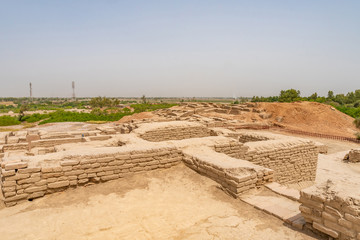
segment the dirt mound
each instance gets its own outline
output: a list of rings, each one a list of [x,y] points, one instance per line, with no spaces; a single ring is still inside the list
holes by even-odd
[[[132,115],[126,116],[125,116],[118,121],[118,123],[123,123],[130,122],[132,120],[138,120],[154,118],[157,116],[155,115],[151,112],[140,112],[142,113],[137,113]]]
[[[331,106],[324,104],[312,102],[296,102],[292,103],[258,103],[258,107],[266,110],[266,112],[272,114],[270,120],[276,123],[280,124],[289,129],[299,130],[318,133],[351,137],[353,137],[357,130],[353,124],[354,119],[351,117],[337,110]]]
[[[250,124],[254,126],[265,126],[280,125],[287,129],[332,135],[354,138],[354,134],[358,131],[353,124],[354,119],[329,105],[313,102],[295,102],[293,103],[245,103],[233,105],[227,104],[203,103],[186,103],[167,109],[162,109],[152,112],[145,112],[124,117],[117,123],[125,123],[134,120],[152,119],[154,120],[165,119],[169,121],[174,120],[196,121],[211,126],[212,122],[218,123],[219,122],[236,125],[243,125]]]

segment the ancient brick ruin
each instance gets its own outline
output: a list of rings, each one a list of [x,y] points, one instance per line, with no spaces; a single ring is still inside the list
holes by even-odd
[[[6,206],[11,206],[56,192],[89,184],[98,183],[126,177],[132,174],[139,173],[161,168],[169,168],[177,164],[184,164],[195,171],[219,183],[222,189],[236,199],[253,189],[260,188],[272,182],[287,184],[315,181],[318,156],[319,151],[324,151],[324,146],[305,139],[274,134],[248,131],[236,131],[232,129],[211,127],[202,123],[185,121],[172,121],[170,122],[136,123],[103,127],[90,131],[71,131],[64,133],[37,131],[14,132],[3,136],[0,149],[1,165],[1,190]],[[360,200],[352,196],[338,196],[330,191],[333,185],[326,187],[315,186],[301,191],[301,219],[311,229],[342,239],[359,237],[360,221]]]

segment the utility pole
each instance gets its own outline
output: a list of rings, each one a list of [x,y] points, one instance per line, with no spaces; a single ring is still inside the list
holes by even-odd
[[[32,103],[33,98],[32,100],[32,85],[31,81],[29,85],[30,89],[30,100]]]
[[[72,81],[72,91],[73,89],[72,97],[74,101],[76,100],[75,93],[75,83],[76,82]]]

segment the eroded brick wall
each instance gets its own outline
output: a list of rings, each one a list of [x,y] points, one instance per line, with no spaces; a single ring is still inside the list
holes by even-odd
[[[239,141],[243,143],[249,142],[264,141],[269,140],[269,138],[265,136],[250,134],[241,134],[239,137]]]
[[[272,148],[263,147],[253,148],[249,148],[249,151],[245,154],[244,159],[261,166],[274,170],[274,177],[276,182],[283,183],[294,183],[304,181],[314,181],[316,176],[316,172],[318,156],[318,152],[316,146],[311,142],[294,141],[293,142],[275,144]],[[266,141],[260,143],[266,145]]]
[[[312,188],[301,191],[300,201],[302,204],[300,208],[302,215],[307,223],[307,226],[330,236],[336,239],[360,239],[360,198],[342,197],[337,194],[328,194],[324,189],[323,194],[313,190]]]
[[[148,141],[155,142],[165,141],[168,140],[179,140],[191,138],[198,138],[210,136],[210,129],[206,128],[206,127],[197,126],[195,127],[172,127],[154,130],[145,132],[145,133],[140,135],[140,137]]]
[[[1,189],[3,193],[6,206],[11,206],[17,204],[18,202],[39,197],[71,187],[76,187],[90,181],[97,183],[119,178],[123,177],[136,172],[148,171],[159,168],[167,168],[179,163],[182,159],[182,152],[174,148],[161,148],[149,150],[121,152],[105,154],[95,154],[90,156],[82,155],[63,157],[65,158],[50,164],[43,162],[35,166],[28,166],[28,162],[24,161],[14,162],[1,162]],[[51,155],[47,155],[47,160],[51,160]]]
[[[233,142],[229,143],[217,144],[213,147],[216,152],[223,153],[231,157],[240,159],[244,157],[248,149],[248,147],[239,142]]]
[[[266,183],[273,181],[273,172],[271,169],[261,168],[236,167],[232,168],[225,168],[220,165],[213,164],[205,160],[202,160],[201,157],[195,156],[191,154],[185,154],[183,160],[186,165],[201,174],[212,179],[220,184],[224,189],[226,191],[232,195],[232,196],[237,197],[243,193],[258,186],[264,185]]]

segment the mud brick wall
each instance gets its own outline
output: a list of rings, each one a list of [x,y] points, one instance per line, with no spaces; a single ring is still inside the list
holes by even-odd
[[[227,123],[221,122],[222,121],[218,121],[210,123],[209,124],[208,122],[207,127],[211,128],[216,127],[226,127]]]
[[[87,140],[84,138],[60,138],[58,139],[51,139],[32,141],[30,144],[31,148],[38,147],[52,147],[58,145],[70,143],[75,143],[84,142]]]
[[[255,147],[249,143],[245,144],[245,146],[250,146],[249,151],[245,154],[244,159],[258,165],[274,170],[275,181],[281,183],[294,183],[304,181],[314,181],[316,176],[316,172],[318,156],[318,151],[315,145],[310,141],[277,142],[275,145],[270,139],[270,141],[258,142]]]
[[[272,182],[273,178],[273,171],[269,169],[253,170],[248,170],[236,168],[232,169],[225,169],[219,166],[214,165],[200,159],[198,157],[192,156],[188,154],[184,154],[183,160],[186,165],[197,172],[203,175],[208,177],[217,182],[229,193],[233,196],[236,197],[249,190],[258,186],[266,184],[264,183]]]
[[[307,190],[301,192],[300,202],[303,204],[300,207],[301,213],[307,223],[308,227],[326,234],[334,238],[343,240],[348,239],[360,239],[360,198],[345,197],[341,197],[335,194],[320,194]]]
[[[107,140],[113,137],[109,136],[110,135],[100,135],[98,136],[91,136],[87,138],[91,141],[102,141]]]
[[[205,127],[197,126],[195,127],[172,127],[154,130],[153,131],[149,131],[145,133],[140,135],[140,137],[148,141],[155,142],[157,142],[169,140],[179,140],[191,138],[198,138],[210,136],[210,129],[209,129]]]
[[[28,143],[19,143],[15,144],[7,144],[3,145],[3,151],[22,150],[28,150],[29,146]]]
[[[231,157],[240,159],[244,157],[248,149],[248,147],[243,145],[242,143],[236,142],[231,142],[233,143],[217,144],[214,147],[215,152],[223,153]]]
[[[36,198],[72,187],[76,187],[91,182],[98,183],[120,178],[136,172],[148,171],[159,168],[167,168],[177,164],[182,161],[182,152],[174,148],[159,148],[159,149],[128,151],[121,151],[113,153],[88,155],[66,156],[60,160],[56,159],[52,162],[50,167],[48,161],[51,160],[51,155],[47,155],[47,161],[38,164],[34,166],[28,166],[28,162],[1,162],[1,189],[3,193],[6,206],[12,206],[24,200]]]
[[[243,143],[249,142],[264,141],[269,140],[269,138],[264,136],[251,134],[241,134],[239,137],[239,141]]]

